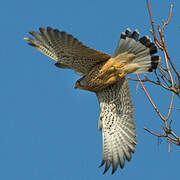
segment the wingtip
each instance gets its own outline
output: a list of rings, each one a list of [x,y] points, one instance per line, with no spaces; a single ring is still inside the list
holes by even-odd
[[[29,34],[33,36],[33,34],[36,32],[32,31],[29,31]]]
[[[114,174],[116,170],[112,169],[111,175],[112,174],[113,175]]]
[[[109,170],[111,163],[110,161],[107,161],[105,167],[103,174],[104,174]]]
[[[103,175],[109,170],[105,168],[104,173],[103,171]]]
[[[47,29],[47,32],[49,32],[53,30],[53,27],[52,29],[49,25],[46,29]]]
[[[101,163],[99,166],[99,168],[103,166],[105,162],[103,159]]]
[[[45,29],[41,27],[39,27],[39,30],[42,34],[45,30]]]
[[[106,162],[106,165],[104,160],[103,159],[101,163],[99,166],[99,168],[103,166],[105,163],[105,168],[103,174],[103,175],[107,172],[110,167],[111,162],[110,164],[110,162]]]
[[[23,40],[29,41],[29,37],[24,37]]]
[[[112,166],[112,170],[111,174],[113,175],[116,171],[118,167],[118,163],[116,166]]]

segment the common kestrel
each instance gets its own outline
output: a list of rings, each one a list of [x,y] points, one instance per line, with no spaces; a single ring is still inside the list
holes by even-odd
[[[113,56],[97,51],[84,45],[71,35],[49,27],[45,29],[39,28],[39,32],[30,31],[29,33],[35,38],[27,37],[25,39],[29,44],[56,61],[55,65],[60,68],[72,69],[83,77],[78,80],[75,84],[75,88],[86,90],[93,92],[95,92],[99,101],[101,110],[99,120],[99,130],[102,130],[103,134],[103,159],[100,166],[106,165],[105,166],[104,174],[112,164],[112,174],[117,170],[118,164],[122,169],[125,163],[125,159],[129,161],[131,160],[131,153],[135,153],[135,145],[137,144],[136,137],[136,129],[133,118],[133,106],[128,85],[128,80],[124,78],[127,74],[134,73],[143,73],[155,71],[159,63],[161,57],[153,55],[157,52],[157,48],[154,43],[152,43],[149,37],[145,36],[139,39],[139,34],[138,30],[131,32],[129,28],[124,32],[122,33],[117,47]]]

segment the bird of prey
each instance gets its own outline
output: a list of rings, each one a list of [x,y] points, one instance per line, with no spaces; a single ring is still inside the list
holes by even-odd
[[[131,161],[131,153],[135,153],[135,145],[137,144],[136,137],[136,127],[133,118],[133,105],[130,94],[128,84],[128,80],[124,77],[128,74],[133,73],[140,73],[153,72],[157,67],[160,61],[160,57],[153,54],[157,53],[157,48],[148,36],[145,36],[139,39],[139,34],[138,29],[132,32],[129,28],[124,32],[122,32],[118,45],[113,56],[97,51],[89,47],[84,45],[78,40],[71,35],[48,26],[47,28],[39,28],[39,32],[32,31],[28,32],[34,37],[29,37],[23,38],[32,46],[51,58],[56,61],[55,66],[62,68],[72,69],[82,76],[75,84],[75,88],[90,91],[96,93],[100,106],[99,128],[102,132],[103,142],[103,156],[101,166],[105,165],[105,174],[112,165],[112,174],[117,170],[118,165],[123,169],[126,160]]]

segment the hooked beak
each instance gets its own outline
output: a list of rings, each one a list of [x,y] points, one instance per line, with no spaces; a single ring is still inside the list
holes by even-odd
[[[77,80],[74,87],[74,89],[77,89],[79,86],[79,82]]]

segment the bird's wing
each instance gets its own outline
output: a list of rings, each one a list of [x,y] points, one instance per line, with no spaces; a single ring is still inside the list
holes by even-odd
[[[79,41],[71,35],[61,31],[47,27],[46,29],[40,28],[39,27],[40,32],[36,32],[32,31],[29,32],[34,38],[29,37],[23,38],[28,41],[30,45],[34,47],[43,53],[56,61],[56,66],[62,68],[66,68],[75,70],[78,73],[84,75],[88,73],[97,63],[108,60],[110,57],[110,55],[103,53],[97,51],[91,48],[84,45]]]
[[[137,144],[136,139],[136,129],[133,118],[133,106],[129,90],[128,83],[127,79],[123,78],[117,83],[112,85],[97,93],[97,95],[100,105],[101,111],[99,121],[99,128],[103,133],[103,158],[102,162],[100,166],[105,164],[105,168],[104,173],[108,170],[112,163],[112,173],[114,173],[119,165],[123,169],[126,158],[129,162],[131,159],[131,153],[135,153],[135,145]]]

